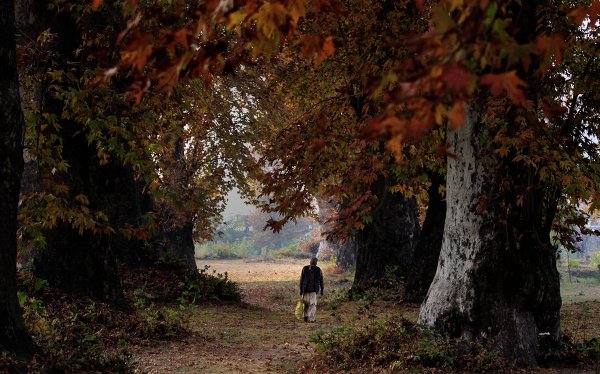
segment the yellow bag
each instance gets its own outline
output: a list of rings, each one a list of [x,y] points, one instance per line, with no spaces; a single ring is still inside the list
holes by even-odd
[[[295,310],[295,315],[297,319],[301,319],[302,318],[303,310],[303,303],[300,299],[297,303]]]

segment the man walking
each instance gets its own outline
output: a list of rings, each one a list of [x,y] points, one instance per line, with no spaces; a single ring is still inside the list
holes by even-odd
[[[323,275],[321,270],[317,265],[317,257],[312,257],[309,265],[304,266],[301,273],[300,284],[300,295],[302,296],[303,308],[303,314],[304,322],[316,322],[316,316],[317,294],[320,292],[323,296],[324,284]]]

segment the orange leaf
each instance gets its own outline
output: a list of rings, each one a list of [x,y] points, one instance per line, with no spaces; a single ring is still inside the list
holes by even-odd
[[[504,91],[505,91],[507,95],[513,102],[526,108],[531,108],[531,102],[527,100],[521,87],[527,87],[526,83],[517,76],[516,71],[513,70],[508,72],[500,74],[487,74],[482,76],[479,80],[479,84],[490,86],[491,93],[495,96],[501,96]]]
[[[495,151],[500,155],[501,158],[505,158],[508,154],[508,148],[506,148],[504,146]]]
[[[137,26],[141,20],[141,15],[139,12],[134,19],[127,22],[127,26],[118,36],[116,40],[116,44],[120,44],[122,40],[127,34],[130,30]]]
[[[319,64],[329,57],[333,56],[335,52],[335,46],[333,41],[333,37],[329,36],[324,41],[322,46],[322,50],[317,60],[317,64]]]
[[[300,38],[301,50],[301,54],[306,57],[309,58],[313,57],[316,61],[317,65],[321,63],[326,59],[331,56],[335,53],[335,46],[333,41],[333,37],[328,37],[323,40],[320,36],[314,35],[307,35]]]
[[[103,2],[103,0],[93,0],[92,6],[92,10],[94,11],[98,10],[98,9],[101,5]]]
[[[452,108],[447,115],[450,122],[451,128],[454,129],[464,126],[465,122],[466,112],[466,104],[464,100],[459,100],[454,103]]]

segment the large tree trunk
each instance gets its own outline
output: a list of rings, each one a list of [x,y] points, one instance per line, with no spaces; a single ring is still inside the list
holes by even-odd
[[[33,352],[34,345],[24,325],[20,308],[18,304],[16,290],[16,247],[17,211],[20,189],[20,180],[23,167],[22,142],[24,124],[20,98],[16,59],[15,24],[15,14],[14,1],[8,0],[0,2],[0,348],[9,349],[21,355],[27,355]]]
[[[159,259],[161,258],[175,265],[181,266],[185,268],[196,269],[197,267],[195,260],[195,250],[193,236],[193,224],[189,223],[181,227],[166,229],[157,237],[153,239],[152,247]]]
[[[118,268],[116,259],[135,252],[131,257],[140,257],[142,242],[128,239],[119,234],[109,235],[94,234],[87,231],[82,232],[65,222],[59,222],[58,227],[46,232],[46,246],[35,250],[31,257],[31,268],[35,274],[48,280],[50,284],[69,292],[111,302],[122,302],[122,293],[118,275]],[[69,186],[69,200],[80,194],[88,197],[90,210],[105,211],[112,226],[119,227],[126,223],[137,225],[144,209],[141,190],[134,178],[132,169],[123,165],[119,160],[113,159],[104,165],[100,165],[94,144],[88,142],[85,126],[71,118],[63,118],[62,113],[65,103],[50,92],[44,90],[40,107],[33,109],[56,115],[60,122],[60,131],[49,127],[42,131],[57,131],[63,142],[62,156],[70,166],[68,175],[53,176],[47,171],[50,183],[32,184],[33,188],[51,189],[55,178]],[[83,75],[85,66],[77,52],[80,42],[79,28],[69,11],[56,13],[43,6],[34,8],[24,0],[21,5],[32,12],[33,24],[27,29],[31,33],[48,28],[57,35],[54,52],[62,56],[61,60],[52,62],[64,66],[52,66],[59,69],[67,69],[78,77]],[[37,35],[31,34],[29,38],[35,39]],[[50,68],[44,65],[43,70]]]
[[[52,286],[73,294],[119,304],[123,299],[115,256],[111,248],[111,239],[106,236],[94,235],[90,233],[79,234],[77,231],[65,224],[47,233],[47,247],[35,254],[33,261],[33,271],[37,276],[47,280]]]
[[[491,155],[490,150],[481,148],[481,136],[492,136],[484,133],[480,118],[483,110],[481,105],[472,104],[468,111],[465,127],[449,132],[450,152],[456,154],[457,158],[448,158],[447,183],[447,211],[442,248],[436,274],[420,312],[419,321],[449,336],[478,342],[508,359],[524,366],[536,366],[536,357],[539,352],[538,333],[549,332],[556,341],[560,334],[559,322],[560,298],[554,253],[545,237],[536,238],[537,234],[547,235],[536,231],[534,216],[523,211],[509,214],[492,196],[499,184],[498,178],[503,170],[514,170],[520,166],[512,164],[502,169]],[[541,211],[539,206],[528,211],[532,212]],[[530,202],[535,205],[533,197]]]
[[[318,222],[320,227],[321,237],[319,244],[317,255],[320,257],[321,255],[329,253],[333,254],[335,258],[336,266],[344,270],[348,270],[354,267],[356,262],[356,243],[353,237],[347,238],[344,240],[337,240],[328,238],[326,234],[334,228],[327,221],[334,215],[335,211],[338,207],[339,203],[321,198],[317,198],[317,202],[319,209],[319,215]]]
[[[157,245],[156,249],[160,256],[165,256],[170,259],[173,263],[189,269],[196,269],[194,240],[193,237],[194,223],[190,214],[180,215],[176,214],[174,206],[164,205],[159,210],[165,216],[170,217],[163,219],[164,223],[161,232],[155,241]],[[167,169],[165,179],[169,180],[169,184],[174,191],[182,191],[181,195],[187,195],[187,187],[193,179],[194,168],[186,163],[185,150],[185,139],[178,134],[173,141],[172,158],[165,163]]]
[[[123,296],[119,279],[117,258],[139,257],[142,252],[142,243],[135,239],[128,239],[119,234],[108,235],[86,231],[82,233],[67,223],[60,223],[58,227],[46,232],[46,247],[35,251],[32,260],[32,269],[37,276],[47,279],[50,284],[68,292],[110,302],[121,302]],[[64,140],[64,157],[71,165],[68,183],[71,189],[71,198],[81,193],[88,197],[91,209],[105,212],[114,227],[120,227],[126,223],[135,224],[141,215],[140,193],[133,179],[131,170],[114,161],[104,165],[99,165],[92,148],[87,145],[83,134],[73,135],[78,128],[77,124],[65,122],[62,136]]]
[[[184,267],[195,269],[196,268],[195,255],[195,250],[193,238],[193,224],[190,223],[182,227],[169,231],[165,234],[170,244],[168,248]]]
[[[359,291],[372,286],[386,287],[385,277],[392,274],[399,279],[407,277],[420,229],[418,219],[416,199],[406,199],[400,194],[390,193],[387,178],[382,176],[378,180],[373,187],[379,200],[376,207],[371,212],[372,221],[362,230],[357,232],[356,237],[357,248],[356,271],[352,289]]]
[[[446,200],[439,191],[440,186],[445,185],[444,177],[438,174],[431,174],[431,184],[428,190],[428,206],[426,215],[415,250],[410,272],[406,284],[406,296],[407,300],[418,302],[422,302],[434,278],[442,245],[446,212]]]

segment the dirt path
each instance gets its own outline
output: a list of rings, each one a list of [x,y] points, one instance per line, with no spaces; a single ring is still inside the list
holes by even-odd
[[[276,373],[295,371],[299,363],[310,358],[312,350],[307,339],[320,326],[296,322],[293,315],[256,307],[243,308],[234,306],[211,306],[197,309],[190,324],[193,333],[183,341],[169,342],[153,348],[140,348],[133,352],[140,372],[153,373]]]
[[[220,273],[227,272],[230,278],[239,283],[246,305],[205,305],[186,309],[185,323],[190,333],[181,341],[159,342],[154,346],[133,347],[131,350],[137,373],[294,373],[313,357],[314,346],[309,339],[319,330],[327,331],[342,326],[370,325],[376,317],[385,319],[391,316],[401,316],[414,321],[418,313],[418,305],[403,304],[381,301],[366,305],[360,301],[341,302],[341,295],[351,284],[351,274],[332,274],[325,268],[326,291],[325,296],[319,300],[317,323],[312,324],[298,321],[293,312],[298,299],[297,290],[297,276],[306,260],[281,260],[274,262],[255,262],[243,260],[205,261],[197,263],[200,269],[206,264]],[[600,333],[600,301],[564,305],[562,310],[563,328],[575,341],[583,341]],[[592,372],[575,369],[537,369],[536,373],[558,374]]]
[[[132,352],[137,371],[141,373],[277,373],[296,372],[299,366],[311,358],[313,350],[308,338],[318,330],[327,330],[346,322],[324,307],[319,312],[319,320],[313,324],[298,321],[294,314],[296,295],[296,278],[305,260],[280,261],[276,263],[254,263],[240,261],[209,261],[211,268],[221,272],[227,271],[230,278],[239,282],[247,306],[227,305],[202,306],[193,308],[187,313],[187,326],[192,333],[182,341],[162,342],[153,347],[133,347]],[[198,262],[200,268],[205,264]]]

